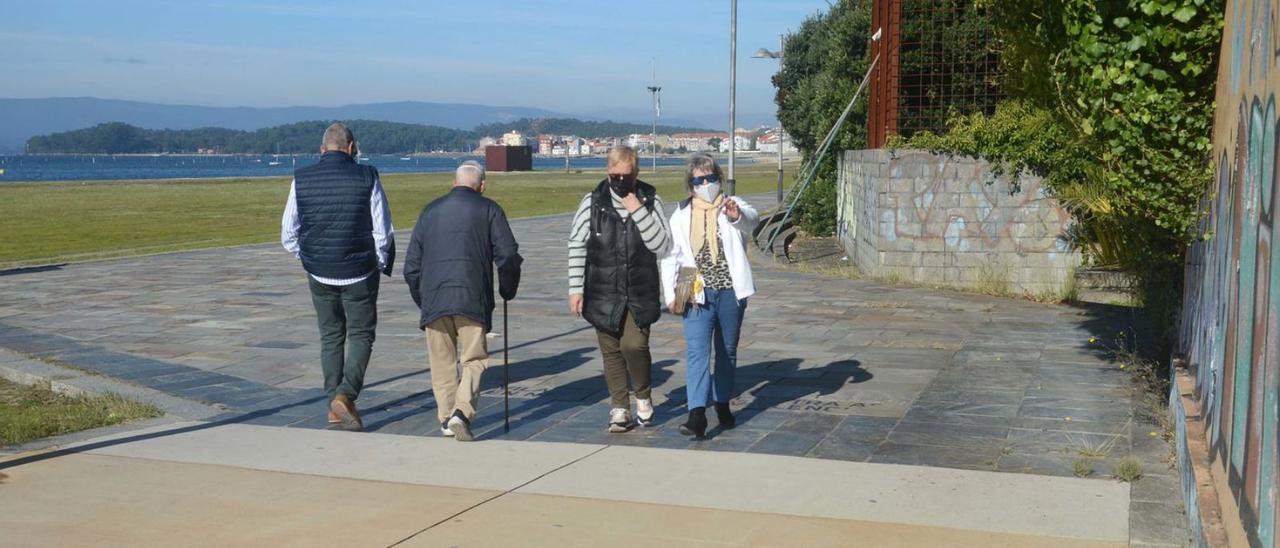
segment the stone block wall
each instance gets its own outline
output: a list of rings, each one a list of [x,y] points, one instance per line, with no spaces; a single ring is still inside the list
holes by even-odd
[[[839,199],[837,231],[852,263],[868,276],[900,279],[909,282],[1035,295],[1060,295],[1068,290],[1080,258],[1063,237],[1072,219],[1056,200],[1047,196],[1038,177],[1023,175],[1012,185],[1007,177],[994,177],[987,161],[908,150],[861,150],[844,152],[839,163]]]

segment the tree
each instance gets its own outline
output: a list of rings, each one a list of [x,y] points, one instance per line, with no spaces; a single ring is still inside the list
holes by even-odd
[[[783,70],[774,77],[779,120],[807,160],[812,158],[820,143],[847,105],[867,70],[869,62],[870,14],[868,6],[840,1],[827,11],[808,18],[785,42]],[[828,234],[834,231],[836,216],[836,154],[829,154],[820,166],[816,178],[798,203],[794,214],[805,231],[815,234]],[[831,145],[831,151],[865,148],[866,143],[866,102],[860,100]]]

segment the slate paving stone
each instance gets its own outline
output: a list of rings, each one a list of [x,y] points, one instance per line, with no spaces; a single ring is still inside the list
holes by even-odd
[[[304,418],[293,416],[274,414],[232,413],[212,417],[209,422],[220,422],[224,421],[237,424],[245,424],[265,426],[289,426],[304,420]]]
[[[878,447],[880,441],[866,441],[837,435],[826,437],[810,450],[806,456],[831,459],[853,461],[866,461]]]
[[[1039,418],[1062,419],[1081,420],[1095,422],[1108,422],[1122,424],[1131,417],[1126,405],[1124,409],[1112,408],[1103,408],[1083,409],[1056,407],[1058,406],[1028,403],[1019,407],[1018,416]]]
[[[804,432],[775,431],[766,435],[748,448],[749,452],[794,456],[802,456],[806,454],[824,439],[824,435]]]
[[[1013,426],[1015,418],[1007,417],[949,412],[919,407],[912,407],[904,416],[902,420],[918,422],[929,422],[947,424],[971,425],[1000,427],[1008,427]]]
[[[831,432],[842,422],[842,417],[834,415],[808,414],[800,414],[783,423],[777,427],[777,431],[795,434],[812,434],[823,436]]]
[[[887,437],[888,441],[898,444],[911,445],[941,445],[959,447],[989,447],[993,444],[998,444],[1007,438],[1009,429],[1002,427],[915,422],[903,422],[894,428]]]

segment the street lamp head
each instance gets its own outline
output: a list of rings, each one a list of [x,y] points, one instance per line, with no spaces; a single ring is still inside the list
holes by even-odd
[[[760,48],[751,56],[754,58],[782,58],[782,51],[774,52],[764,48]]]

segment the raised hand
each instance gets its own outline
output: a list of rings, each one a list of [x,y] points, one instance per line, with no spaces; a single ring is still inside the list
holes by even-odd
[[[643,205],[634,192],[633,192],[622,198],[622,204],[630,213],[634,213],[640,209]]]
[[[727,196],[723,204],[723,210],[730,221],[735,222],[741,217],[741,212],[736,200]]]

